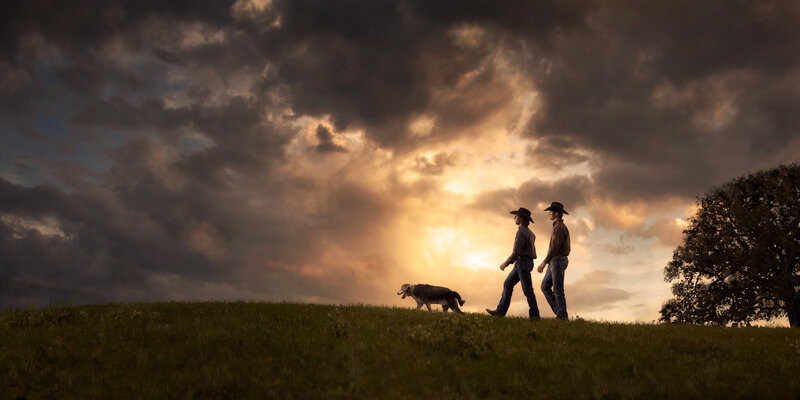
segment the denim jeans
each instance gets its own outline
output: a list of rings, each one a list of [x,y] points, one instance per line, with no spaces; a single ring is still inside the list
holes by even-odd
[[[505,281],[503,287],[503,292],[499,303],[496,309],[500,315],[505,315],[509,308],[514,286],[520,281],[523,292],[527,299],[529,307],[529,318],[539,318],[539,311],[531,280],[531,272],[533,268],[533,259],[527,259],[518,259],[513,268],[510,272]]]
[[[546,299],[557,318],[566,319],[568,318],[567,308],[564,291],[564,272],[568,265],[568,258],[565,256],[556,256],[551,259],[541,285],[541,289]]]

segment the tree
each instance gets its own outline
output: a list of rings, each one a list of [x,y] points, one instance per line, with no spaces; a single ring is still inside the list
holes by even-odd
[[[672,291],[675,297],[663,304],[660,321],[714,324],[747,323],[787,316],[792,327],[800,327],[800,164],[792,164],[734,179],[721,187],[715,188],[698,200],[699,211],[690,219],[688,228],[684,232],[684,243],[675,250],[672,260],[665,269],[665,281],[673,282]]]

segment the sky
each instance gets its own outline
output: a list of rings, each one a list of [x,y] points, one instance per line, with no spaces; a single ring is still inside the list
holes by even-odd
[[[176,0],[168,1],[91,0],[80,2],[33,0],[0,3],[0,307],[151,301],[280,301],[413,307],[415,302],[395,295],[403,283],[443,285],[459,292],[472,313],[496,306],[506,274],[497,268],[511,253],[516,227],[509,210],[532,209],[539,261],[546,252],[552,228],[544,210],[553,200],[564,204],[573,247],[565,280],[569,315],[593,320],[651,322],[671,293],[663,272],[701,195],[735,177],[800,160],[800,4],[794,1],[471,1]],[[526,300],[517,287],[509,315],[527,316]],[[543,317],[553,316],[539,288],[542,276],[534,272],[533,283]]]

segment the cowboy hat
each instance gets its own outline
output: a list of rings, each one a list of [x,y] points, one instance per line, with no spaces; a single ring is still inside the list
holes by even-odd
[[[533,221],[531,217],[531,213],[528,209],[521,207],[518,210],[514,211],[510,211],[510,214],[513,214],[518,215],[523,218],[526,219],[532,223],[533,223]]]
[[[550,206],[543,211],[554,211],[559,212],[563,214],[567,214],[568,216],[568,212],[564,209],[564,205],[558,202],[552,202]]]

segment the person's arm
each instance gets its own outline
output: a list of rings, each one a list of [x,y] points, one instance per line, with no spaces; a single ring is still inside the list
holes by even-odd
[[[541,273],[548,264],[555,254],[557,246],[557,233],[555,230],[552,235],[553,235],[546,257],[542,261],[537,268],[537,272]]]
[[[522,232],[518,230],[515,239],[513,248],[512,253],[505,262],[501,264],[500,269],[503,270],[509,265],[515,262],[518,258],[524,248],[526,239]]]
[[[541,265],[549,264],[552,258],[555,257],[562,247],[564,243],[567,239],[567,233],[563,226],[557,225],[556,229],[554,229],[553,235],[553,239],[546,256]]]

